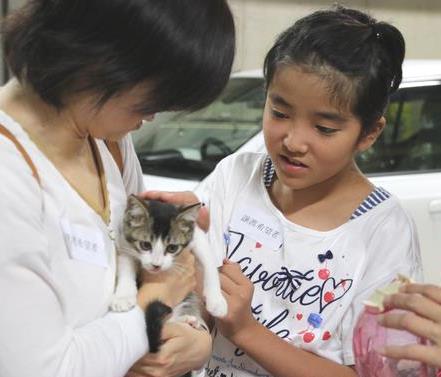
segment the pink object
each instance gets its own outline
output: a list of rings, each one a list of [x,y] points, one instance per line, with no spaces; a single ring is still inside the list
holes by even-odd
[[[329,269],[325,268],[324,269],[320,269],[318,274],[320,279],[325,280],[329,278],[330,274],[330,273]]]
[[[425,340],[415,336],[407,332],[383,327],[378,324],[376,318],[380,312],[377,310],[366,307],[360,316],[354,329],[353,347],[356,363],[356,369],[359,377],[436,377],[436,371],[417,361],[403,360],[397,360],[385,357],[378,353],[376,350],[387,345],[425,344]]]

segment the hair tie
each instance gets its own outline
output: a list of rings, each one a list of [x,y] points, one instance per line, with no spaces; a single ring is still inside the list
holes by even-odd
[[[376,39],[380,40],[381,38],[381,33],[378,28],[376,23],[372,23],[371,25],[370,23],[370,26],[372,30],[373,35],[377,38]]]

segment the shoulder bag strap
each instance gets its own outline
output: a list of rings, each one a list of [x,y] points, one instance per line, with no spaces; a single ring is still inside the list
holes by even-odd
[[[14,143],[14,144],[18,150],[22,155],[24,159],[29,166],[31,170],[33,175],[39,184],[41,183],[37,170],[29,155],[24,148],[19,142],[16,138],[7,128],[0,124],[0,135],[4,136]]]

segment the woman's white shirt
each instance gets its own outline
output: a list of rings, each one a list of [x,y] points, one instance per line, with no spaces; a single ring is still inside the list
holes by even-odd
[[[106,176],[110,205],[110,220],[109,225],[85,202],[30,139],[20,125],[4,113],[0,111],[0,123],[9,129],[26,150],[36,167],[41,180],[41,186],[32,175],[31,169],[13,143],[5,137],[0,137],[0,208],[1,212],[0,229],[0,376],[15,377],[101,377],[121,377],[135,361],[147,351],[144,315],[139,307],[124,313],[109,313],[108,309],[115,282],[116,261],[114,241],[126,202],[127,194],[143,191],[142,173],[129,136],[119,142],[125,165],[123,178],[103,141],[96,140]]]

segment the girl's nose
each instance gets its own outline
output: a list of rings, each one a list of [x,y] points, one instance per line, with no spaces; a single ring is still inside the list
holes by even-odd
[[[300,130],[295,130],[291,129],[287,134],[283,140],[283,144],[286,149],[291,153],[295,154],[296,153],[300,154],[304,154],[308,152],[308,144],[306,139],[306,135]]]

